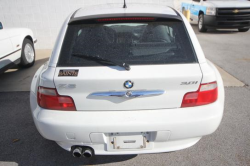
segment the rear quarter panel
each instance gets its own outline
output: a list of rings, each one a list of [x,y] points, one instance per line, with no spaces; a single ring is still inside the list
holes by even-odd
[[[189,36],[194,49],[199,62],[199,63],[203,63],[207,61],[206,60],[202,49],[194,31],[190,24],[186,18],[183,14],[179,12],[179,13],[182,18],[186,28],[187,32]]]
[[[8,29],[7,32],[12,42],[13,46],[14,49],[18,49],[22,48],[23,41],[27,36],[28,38],[28,36],[32,38],[34,40],[32,41],[33,43],[35,39],[34,38],[33,32],[29,29],[25,28],[14,28],[12,29]]]
[[[217,81],[218,91],[218,100],[221,106],[224,108],[225,94],[224,90],[224,86],[222,78],[219,72],[213,63],[208,60],[207,59],[207,63],[204,63],[200,64],[201,70],[203,74],[202,83],[207,83]]]
[[[49,66],[52,67],[56,67],[59,56],[61,49],[62,45],[65,35],[68,25],[68,23],[73,13],[71,13],[65,20],[61,28],[56,40],[55,45],[52,52],[51,57],[49,61]]]

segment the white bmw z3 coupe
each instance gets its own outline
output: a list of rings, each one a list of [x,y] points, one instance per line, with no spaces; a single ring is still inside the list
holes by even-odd
[[[221,76],[213,64],[205,58],[204,54],[193,30],[189,23],[181,13],[169,7],[152,5],[129,5],[125,8],[112,5],[105,5],[80,9],[68,16],[61,29],[49,61],[39,68],[34,77],[31,85],[30,100],[32,115],[38,131],[45,138],[54,141],[65,150],[69,151],[76,157],[90,157],[94,155],[116,155],[169,152],[187,148],[195,144],[204,136],[213,133],[218,127],[222,119],[224,107],[224,88]]]

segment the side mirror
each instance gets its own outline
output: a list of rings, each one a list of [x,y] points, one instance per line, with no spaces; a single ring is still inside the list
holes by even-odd
[[[3,26],[1,22],[0,23],[0,30],[3,29]]]

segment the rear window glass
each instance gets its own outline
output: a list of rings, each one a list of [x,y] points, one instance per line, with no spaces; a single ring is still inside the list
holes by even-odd
[[[58,66],[64,67],[73,66],[99,66],[103,65],[112,66],[112,64],[103,63],[95,59],[87,58],[85,56],[96,56],[120,63],[125,63],[131,65],[145,65],[168,64],[191,63],[197,63],[197,59],[183,23],[178,21],[163,21],[161,22],[152,22],[110,23],[104,23],[88,24],[84,23],[75,25],[69,25],[66,34],[61,51],[59,59]]]

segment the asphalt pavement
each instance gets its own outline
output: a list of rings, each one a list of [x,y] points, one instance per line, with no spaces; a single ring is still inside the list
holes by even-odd
[[[11,92],[22,91],[29,91],[30,89],[30,85],[33,77],[38,68],[42,65],[47,61],[48,61],[52,51],[50,50],[36,50],[36,59],[35,63],[32,67],[28,68],[24,68],[17,66],[11,69],[7,70],[4,74],[0,75],[0,92],[8,92],[13,91]]]
[[[192,27],[195,31],[204,52],[207,59],[208,59],[236,78],[244,83],[249,87],[250,83],[250,31],[243,33],[241,33],[236,30],[223,30],[209,31],[206,33],[199,33],[196,25]]]
[[[29,105],[29,92],[24,90],[27,88],[24,80],[23,85],[14,90],[16,84],[9,85],[12,79],[20,82],[19,78],[20,74],[29,73],[28,75],[32,76],[38,66],[48,59],[45,57],[40,60],[36,67],[29,69],[18,69],[15,71],[10,71],[0,76],[0,86],[5,86],[5,92],[0,92],[0,166],[36,166],[61,165],[59,166],[98,165],[141,165],[148,166],[156,165],[163,166],[167,165],[186,166],[211,165],[220,166],[230,165],[250,166],[250,106],[249,102],[250,94],[250,74],[250,53],[249,55],[250,44],[248,40],[250,39],[250,32],[245,33],[241,33],[234,31],[213,31],[202,34],[198,32],[196,26],[194,26],[195,31],[205,53],[207,58],[224,70],[227,73],[241,81],[244,85],[239,87],[230,86],[225,88],[226,95],[224,116],[221,124],[216,132],[210,135],[203,137],[196,145],[184,150],[168,153],[136,155],[112,156],[96,156],[90,159],[79,158],[73,158],[70,153],[60,148],[57,144],[52,141],[46,140],[40,136],[35,127],[31,115]]]

